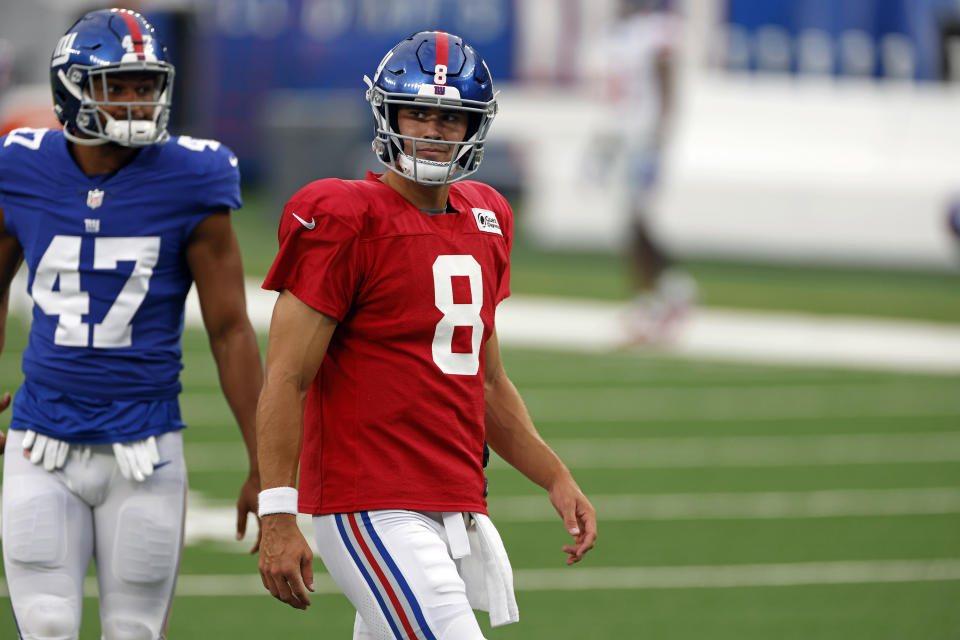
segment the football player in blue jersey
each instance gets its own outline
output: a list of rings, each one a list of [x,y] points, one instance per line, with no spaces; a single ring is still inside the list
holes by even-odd
[[[121,8],[86,13],[58,42],[50,63],[54,108],[64,130],[17,129],[0,140],[0,298],[4,317],[9,284],[21,260],[28,267],[28,291],[34,303],[29,342],[21,358],[25,381],[15,395],[3,469],[3,562],[15,618],[21,639],[78,638],[83,580],[92,557],[97,567],[102,635],[105,640],[163,638],[182,547],[186,489],[181,417],[178,402],[185,297],[195,282],[222,389],[239,425],[249,456],[250,471],[238,500],[238,538],[243,536],[248,511],[255,512],[259,487],[254,428],[255,405],[263,379],[258,343],[246,312],[240,251],[228,214],[241,206],[237,158],[219,142],[167,134],[174,70],[152,26],[141,15]]]

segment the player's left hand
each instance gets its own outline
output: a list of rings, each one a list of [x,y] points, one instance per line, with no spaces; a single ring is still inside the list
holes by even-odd
[[[549,495],[551,502],[564,522],[567,530],[574,538],[574,544],[562,546],[562,551],[568,554],[566,561],[567,565],[571,565],[580,561],[588,551],[595,546],[597,535],[596,512],[592,505],[569,475],[556,482],[550,490]]]
[[[9,406],[11,402],[11,398],[10,394],[6,391],[0,399],[0,412],[6,410]],[[2,455],[5,448],[6,436],[7,435],[0,431],[0,455]]]
[[[257,523],[257,533],[254,544],[249,553],[254,554],[259,550],[262,533],[260,520],[258,516],[258,496],[260,489],[260,482],[258,474],[251,472],[242,486],[238,497],[237,506],[236,540],[242,540],[245,536],[248,518],[248,514],[252,514]]]

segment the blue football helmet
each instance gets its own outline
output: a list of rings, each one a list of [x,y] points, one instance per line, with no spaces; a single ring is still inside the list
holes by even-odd
[[[166,48],[157,36],[154,27],[140,14],[129,10],[116,8],[89,12],[79,19],[60,39],[51,57],[51,80],[55,113],[64,127],[65,136],[74,143],[85,145],[97,145],[110,142],[129,147],[137,147],[163,142],[169,135],[167,131],[175,70],[169,60]],[[130,72],[156,74],[157,82],[152,100],[133,102],[110,101],[107,91],[108,75]],[[127,119],[116,119],[101,107],[108,105],[127,108]],[[152,107],[152,117],[148,119],[133,119],[133,108],[138,106]]]
[[[436,185],[449,184],[463,179],[475,172],[482,161],[484,144],[492,120],[497,112],[496,96],[488,67],[479,54],[459,36],[437,31],[421,31],[400,42],[381,60],[373,79],[363,77],[367,85],[366,98],[371,106],[376,123],[373,148],[379,160],[390,170],[422,184]],[[465,113],[469,116],[466,136],[463,141],[440,141],[401,135],[398,129],[397,109],[412,103]],[[452,158],[448,161],[434,161],[417,158],[417,144],[453,146]],[[409,155],[404,149],[405,140],[411,143]]]

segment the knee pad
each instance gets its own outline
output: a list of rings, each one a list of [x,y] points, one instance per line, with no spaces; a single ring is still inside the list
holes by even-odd
[[[114,553],[116,574],[122,580],[129,583],[146,584],[158,583],[170,578],[175,571],[179,561],[180,535],[179,523],[157,521],[158,514],[162,517],[163,511],[159,509],[154,510],[143,504],[138,504],[125,507],[119,515],[119,519]]]
[[[79,629],[79,620],[77,614],[78,604],[76,607],[66,598],[44,595],[33,597],[27,605],[23,608],[23,612],[17,621],[24,640],[74,640],[78,637]]]
[[[103,640],[152,640],[159,636],[159,631],[156,633],[143,623],[136,620],[114,617],[106,620],[103,626]]]

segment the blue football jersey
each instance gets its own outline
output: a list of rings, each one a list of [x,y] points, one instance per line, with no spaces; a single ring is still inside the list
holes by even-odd
[[[6,228],[22,245],[28,270],[28,290],[34,302],[32,325],[22,364],[26,381],[59,392],[91,399],[133,401],[175,399],[180,390],[181,342],[185,298],[192,282],[184,250],[194,227],[213,211],[241,207],[237,161],[231,151],[215,141],[173,136],[165,143],[144,147],[129,164],[110,174],[86,177],[73,160],[61,130],[19,129],[0,139],[0,197]]]

